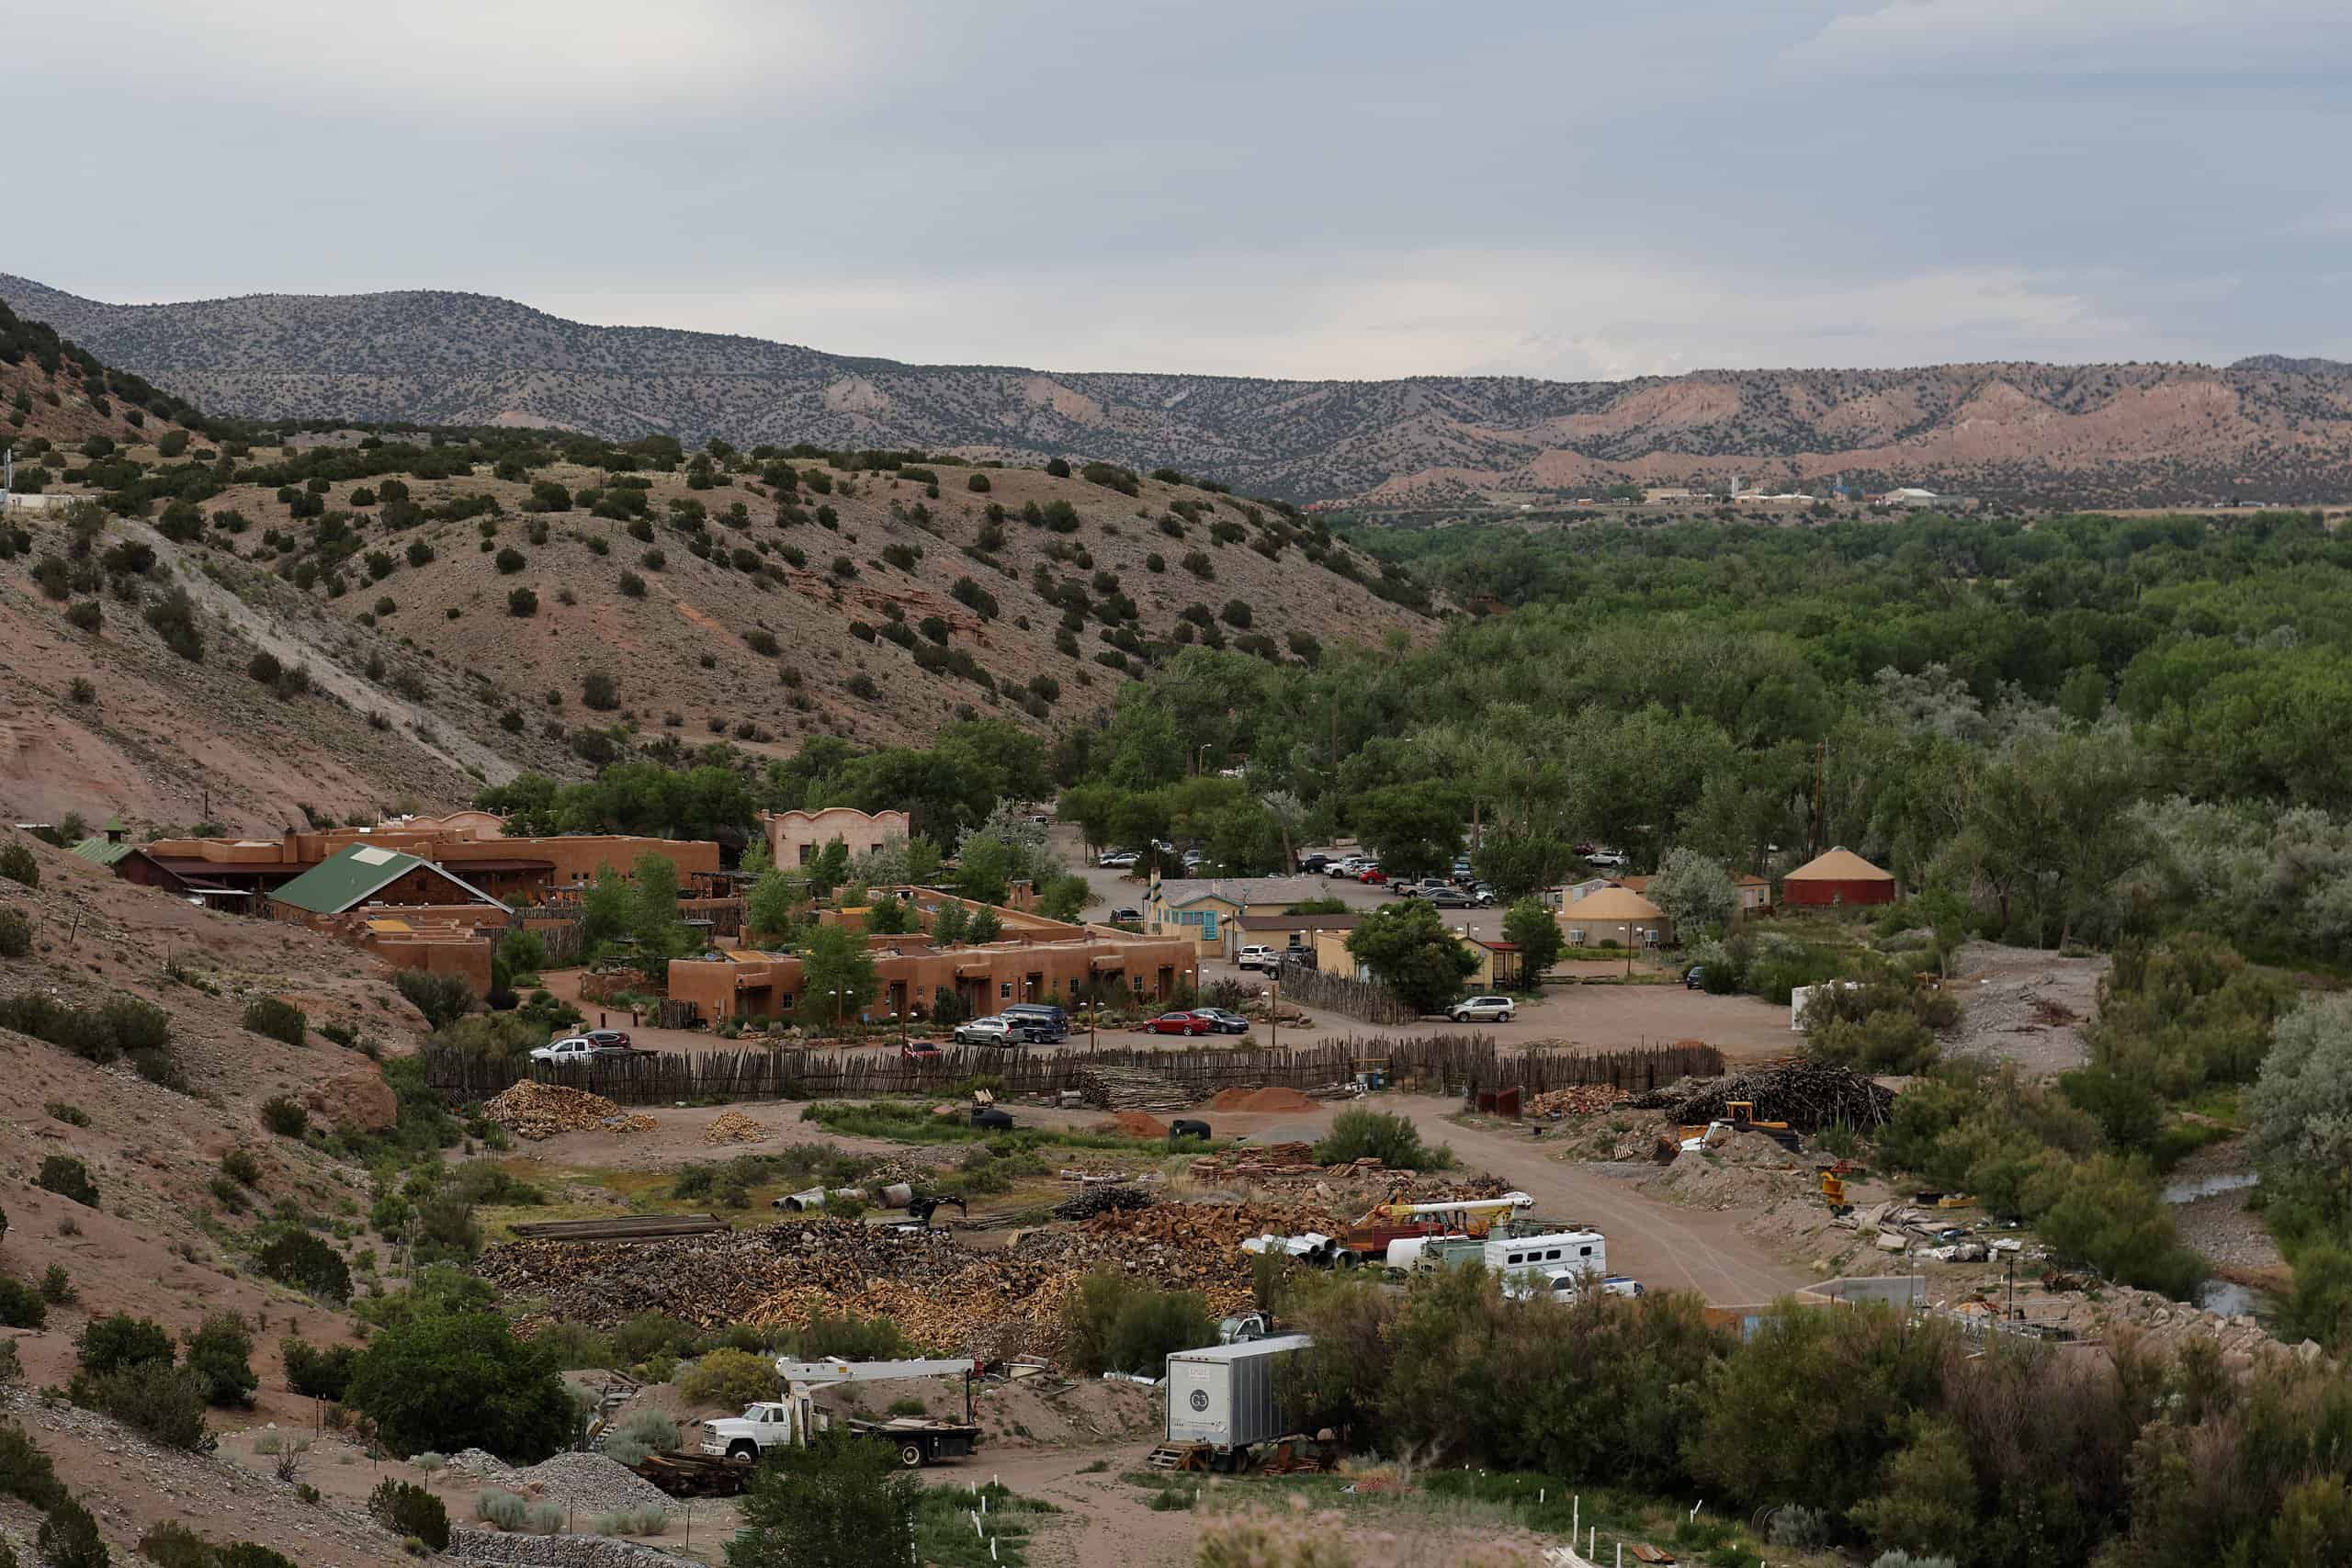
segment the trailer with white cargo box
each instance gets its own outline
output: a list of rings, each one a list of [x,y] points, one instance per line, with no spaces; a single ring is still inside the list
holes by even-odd
[[[1165,1440],[1150,1461],[1162,1468],[1233,1470],[1245,1466],[1255,1448],[1298,1433],[1297,1414],[1285,1405],[1279,1379],[1286,1362],[1313,1343],[1309,1337],[1295,1333],[1173,1353],[1166,1360]]]

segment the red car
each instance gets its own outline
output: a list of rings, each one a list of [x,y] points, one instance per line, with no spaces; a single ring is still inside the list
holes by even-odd
[[[935,1043],[928,1041],[910,1041],[901,1045],[901,1056],[909,1060],[922,1060],[939,1057],[942,1054],[940,1047]]]
[[[1164,1014],[1147,1021],[1142,1027],[1143,1032],[1157,1034],[1178,1034],[1192,1036],[1214,1033],[1217,1029],[1213,1021],[1189,1011],[1176,1011]]]
[[[1360,883],[1367,885],[1385,885],[1389,880],[1387,874],[1376,865],[1366,869],[1358,877]]]

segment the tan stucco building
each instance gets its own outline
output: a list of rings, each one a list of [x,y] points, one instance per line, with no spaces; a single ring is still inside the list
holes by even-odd
[[[760,813],[757,819],[767,840],[773,865],[786,870],[807,863],[832,840],[841,840],[853,856],[875,850],[894,840],[904,841],[910,837],[910,818],[905,811],[890,810],[870,813],[845,807],[834,807],[817,811],[793,810]]]
[[[1199,981],[1198,953],[1187,940],[1133,935],[1105,927],[1064,923],[1000,908],[1002,939],[981,946],[933,947],[926,931],[867,937],[880,987],[864,1015],[878,1022],[905,1012],[917,1019],[932,1015],[942,994],[953,997],[973,1014],[988,1014],[1015,1001],[1069,1002],[1089,984],[1114,984],[1140,1002],[1159,1003]],[[795,954],[724,948],[669,964],[668,993],[672,1000],[694,1004],[701,1020],[784,1016],[797,1008],[815,1006],[821,1021],[826,1000],[803,995],[801,960]],[[949,897],[924,889],[905,889],[924,924]]]
[[[1595,948],[1604,943],[1643,948],[1672,945],[1672,924],[1657,906],[1640,894],[1619,886],[1605,888],[1566,905],[1556,915],[1569,950]]]

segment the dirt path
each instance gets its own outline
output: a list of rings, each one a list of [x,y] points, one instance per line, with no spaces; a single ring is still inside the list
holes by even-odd
[[[1018,1493],[1053,1504],[1064,1511],[1033,1536],[1029,1557],[1035,1568],[1182,1568],[1192,1560],[1194,1517],[1188,1512],[1152,1512],[1147,1493],[1120,1480],[1123,1472],[1140,1468],[1151,1440],[1144,1438],[1112,1445],[991,1457],[986,1453],[956,1468],[923,1472],[923,1478],[934,1485],[959,1487],[993,1477]],[[1088,1473],[1099,1462],[1107,1468]]]

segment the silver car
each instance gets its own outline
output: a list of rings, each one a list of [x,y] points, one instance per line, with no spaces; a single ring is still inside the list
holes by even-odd
[[[1481,996],[1468,998],[1454,1005],[1447,1014],[1453,1022],[1488,1021],[1511,1022],[1514,1017],[1516,1005],[1513,998],[1503,996]]]

